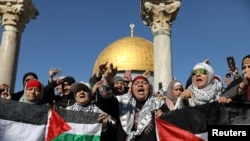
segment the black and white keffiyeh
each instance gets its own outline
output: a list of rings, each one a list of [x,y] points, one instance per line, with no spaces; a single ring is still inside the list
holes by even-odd
[[[145,103],[142,108],[139,114],[138,119],[138,124],[136,130],[137,131],[132,131],[133,126],[135,121],[136,101],[134,97],[133,97],[131,93],[130,93],[119,96],[117,96],[117,98],[120,104],[119,106],[120,110],[120,117],[121,125],[123,129],[127,134],[128,135],[127,140],[132,141],[133,141],[134,137],[140,135],[148,125],[152,119],[152,112],[153,112],[161,107],[160,106],[165,102],[162,99],[161,101],[154,99],[156,98],[152,95],[150,95]]]
[[[194,100],[193,106],[196,105],[200,105],[212,102],[216,100],[221,94],[222,90],[222,82],[221,82],[216,79],[214,79],[214,72],[213,68],[209,65],[205,63],[199,63],[194,66],[193,70],[197,69],[202,68],[206,69],[208,72],[208,79],[207,86],[201,89],[197,88],[193,82],[191,85],[187,88],[193,91],[194,97],[193,102]]]
[[[193,84],[189,86],[189,89],[191,89],[194,95],[194,105],[200,105],[209,103],[214,101],[221,95],[222,89],[221,82],[217,80],[214,80],[213,83],[211,83],[204,88],[202,89],[197,88],[194,84],[193,86]]]
[[[99,113],[103,113],[103,111],[93,104],[89,104],[84,106],[80,105],[77,103],[76,103],[64,109],[69,110],[77,111],[92,112]]]

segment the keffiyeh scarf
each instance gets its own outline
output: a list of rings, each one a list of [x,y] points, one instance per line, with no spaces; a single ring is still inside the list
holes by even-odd
[[[142,108],[139,114],[138,119],[138,124],[136,130],[137,131],[132,131],[133,126],[135,121],[136,101],[134,97],[133,97],[131,93],[130,93],[119,96],[117,96],[117,98],[120,104],[119,106],[120,110],[120,117],[121,125],[123,129],[127,134],[127,140],[132,141],[134,140],[135,136],[136,136],[140,135],[147,126],[152,119],[152,115],[151,113],[160,108],[160,106],[165,102],[162,100],[160,101],[156,100],[154,96],[152,95],[150,95],[145,103]]]
[[[103,111],[98,108],[98,107],[93,104],[89,104],[84,106],[80,105],[77,103],[74,104],[66,108],[66,110],[81,111],[88,112],[103,113]]]
[[[193,91],[194,95],[194,105],[200,105],[212,102],[216,100],[221,94],[222,88],[221,82],[217,81],[219,80],[214,80],[214,81],[205,87],[206,88],[199,89],[193,84],[189,86],[189,90],[190,89]]]

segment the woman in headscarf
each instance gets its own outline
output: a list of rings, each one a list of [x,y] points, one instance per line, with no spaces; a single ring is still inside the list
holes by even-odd
[[[199,63],[194,66],[192,72],[191,70],[192,80],[192,84],[186,89],[182,92],[180,97],[185,100],[187,100],[188,106],[193,106],[205,104],[210,103],[214,101],[218,100],[218,99],[222,92],[222,86],[221,82],[216,79],[214,79],[214,71],[212,67],[209,64],[205,63]]]
[[[36,79],[38,79],[38,77],[36,73],[32,72],[28,72],[24,74],[22,79],[22,83],[23,87],[24,88],[26,84],[29,80]],[[25,89],[24,91],[24,89],[22,90],[11,94],[11,99],[14,100],[19,101],[20,99],[24,94]]]
[[[228,98],[226,99],[230,99],[229,102],[233,100],[233,101],[240,102],[250,102],[250,54],[247,55],[243,57],[241,65],[242,69],[242,80],[237,83],[239,84],[234,84],[236,85],[232,87],[222,94],[222,96]]]
[[[88,86],[84,84],[79,82],[76,82],[71,85],[71,91],[73,92],[74,96],[76,102],[72,105],[65,108],[68,110],[78,111],[91,112],[98,112],[98,114],[101,110],[93,104],[92,103],[92,94],[91,90]]]
[[[20,98],[19,102],[29,103],[32,104],[36,104],[40,105],[41,104],[45,104],[43,100],[44,93],[43,92],[43,85],[40,81],[36,79],[31,79],[33,80],[29,80],[26,84],[24,88],[24,95]]]
[[[155,126],[155,118],[159,116],[159,113],[168,111],[168,110],[163,100],[157,100],[153,94],[152,89],[149,82],[145,77],[141,76],[137,76],[132,80],[131,91],[126,94],[117,96],[110,95],[111,91],[105,92],[96,91],[97,97],[96,104],[105,112],[109,114],[117,120],[117,141],[157,141]],[[109,84],[105,84],[106,88]],[[108,82],[107,80],[103,83]],[[158,110],[161,109],[161,111]]]
[[[178,98],[183,91],[184,90],[183,87],[182,83],[180,81],[176,80],[172,80],[169,84],[168,86],[167,93],[166,101],[165,101],[167,105],[170,110],[174,110],[176,102]]]
[[[102,130],[101,137],[101,141],[103,140],[105,141],[108,136],[110,137],[109,141],[113,141],[115,139],[110,139],[112,138],[112,134],[114,134],[114,129],[113,124],[111,120],[109,115],[105,113],[98,107],[92,102],[92,93],[91,89],[87,85],[83,83],[76,82],[71,85],[71,90],[74,94],[75,100],[76,101],[73,105],[66,107],[66,110],[81,111],[86,112],[90,112],[99,113],[98,121],[102,123]]]

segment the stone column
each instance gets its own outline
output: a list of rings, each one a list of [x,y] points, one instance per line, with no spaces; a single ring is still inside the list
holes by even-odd
[[[0,49],[0,84],[5,83],[9,85],[11,88],[13,92],[15,84],[15,83],[18,64],[18,60],[20,47],[21,36],[26,24],[31,20],[29,19],[34,19],[38,14],[38,12],[32,3],[31,0],[0,0],[0,8],[2,31],[2,39]]]
[[[154,38],[153,37],[154,51],[154,81],[153,86],[154,92],[158,91],[158,87],[159,83],[162,83],[163,88],[167,88],[168,85],[171,80],[173,80],[172,60],[171,45],[171,26],[173,21],[175,20],[176,16],[181,4],[180,0],[142,0],[141,5],[141,15],[143,22],[145,25],[150,27]]]

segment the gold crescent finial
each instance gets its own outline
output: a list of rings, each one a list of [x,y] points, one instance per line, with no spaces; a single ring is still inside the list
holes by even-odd
[[[134,29],[135,25],[134,24],[130,24],[131,32],[131,37],[135,36],[134,35]]]

